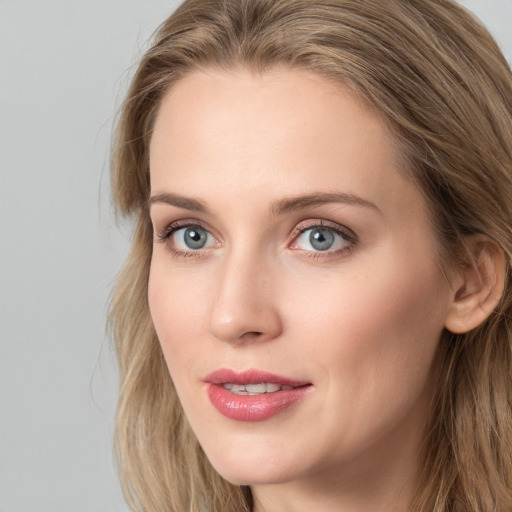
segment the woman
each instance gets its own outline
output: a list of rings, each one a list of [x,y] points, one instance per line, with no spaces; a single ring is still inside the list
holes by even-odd
[[[117,422],[117,443],[125,491],[135,511],[436,511],[503,511],[512,509],[512,367],[510,266],[512,251],[512,75],[494,40],[472,16],[451,0],[186,0],[162,26],[135,75],[118,124],[112,174],[114,202],[121,214],[133,216],[137,224],[132,249],[114,292],[110,318],[120,361],[122,383]]]

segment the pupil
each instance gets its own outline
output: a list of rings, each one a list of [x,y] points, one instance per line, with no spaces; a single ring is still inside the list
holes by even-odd
[[[188,228],[185,233],[185,242],[188,247],[192,249],[199,249],[205,246],[207,236],[205,231],[199,228]]]
[[[310,239],[311,244],[316,250],[323,251],[327,250],[331,248],[334,242],[334,235],[331,231],[324,229],[316,229],[311,232]]]

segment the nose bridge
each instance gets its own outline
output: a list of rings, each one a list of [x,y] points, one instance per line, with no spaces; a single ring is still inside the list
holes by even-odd
[[[252,250],[249,246],[242,246],[229,252],[220,267],[213,296],[209,321],[209,330],[218,339],[226,342],[237,343],[252,340],[268,340],[277,336],[281,330],[281,322],[276,301],[274,270],[271,262],[260,253]]]

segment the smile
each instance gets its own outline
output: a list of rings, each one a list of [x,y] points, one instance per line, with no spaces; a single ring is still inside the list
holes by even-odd
[[[305,398],[314,388],[312,384],[305,381],[299,381],[256,370],[251,370],[240,372],[226,369],[222,369],[211,373],[205,379],[207,396],[214,408],[224,416],[232,420],[250,422],[267,420]]]

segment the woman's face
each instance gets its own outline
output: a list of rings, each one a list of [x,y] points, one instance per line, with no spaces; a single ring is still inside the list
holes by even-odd
[[[150,214],[155,232],[149,284],[150,310],[168,367],[190,425],[215,468],[231,482],[258,485],[292,482],[326,482],[334,475],[350,480],[376,473],[410,477],[427,417],[435,379],[437,348],[453,294],[437,263],[435,243],[423,196],[398,168],[396,150],[385,122],[341,88],[307,72],[279,69],[256,75],[245,72],[195,72],[173,87],[164,99],[155,126],[150,149],[151,189]]]

